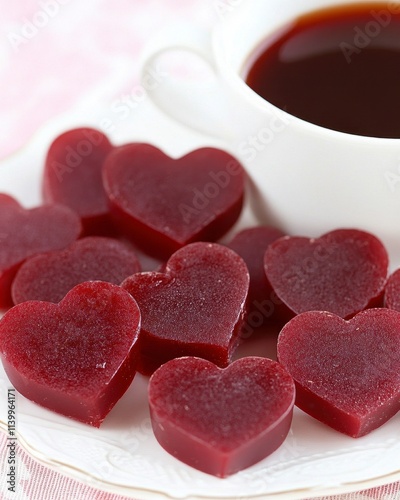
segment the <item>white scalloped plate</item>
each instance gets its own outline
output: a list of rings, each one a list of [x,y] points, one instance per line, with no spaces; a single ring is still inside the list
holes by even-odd
[[[257,465],[223,480],[204,474],[184,465],[167,454],[158,444],[152,434],[146,397],[147,381],[144,377],[137,376],[131,387],[107,418],[101,429],[95,429],[60,416],[36,405],[20,395],[17,395],[17,425],[19,442],[30,454],[52,467],[95,486],[109,491],[122,493],[133,498],[164,499],[168,496],[174,498],[204,498],[233,499],[252,498],[261,495],[280,495],[294,499],[348,491],[360,490],[370,485],[383,484],[400,478],[400,434],[399,417],[395,418],[368,436],[355,440],[339,434],[312,419],[299,410],[295,409],[292,430],[280,449]],[[5,403],[7,389],[12,387],[2,369],[0,373],[0,399]],[[5,431],[6,411],[4,403],[0,415],[0,425]]]
[[[334,431],[296,409],[290,434],[280,449],[258,464],[227,479],[219,479],[199,472],[181,463],[169,455],[158,445],[151,431],[146,394],[147,379],[138,375],[130,388],[109,415],[100,429],[75,422],[40,407],[17,394],[17,431],[19,442],[30,454],[51,467],[101,489],[135,498],[156,500],[170,497],[186,499],[224,499],[265,498],[269,496],[294,499],[360,490],[400,479],[400,414],[368,436],[355,440]],[[45,127],[24,150],[0,163],[0,192],[7,192],[15,196],[26,206],[34,206],[40,202],[40,178],[44,155],[49,142],[62,128],[54,122]],[[165,129],[161,118],[162,141],[179,155],[191,148],[203,145],[202,140],[184,134],[172,125]],[[253,336],[239,354],[274,355],[274,337],[269,338]],[[2,368],[0,369],[0,428],[6,431],[6,394],[11,385]],[[145,129],[125,135],[120,129],[120,138],[137,137],[141,141],[154,137],[154,123],[161,123],[157,114],[157,121],[149,120]],[[251,219],[248,211],[238,226],[248,224]]]

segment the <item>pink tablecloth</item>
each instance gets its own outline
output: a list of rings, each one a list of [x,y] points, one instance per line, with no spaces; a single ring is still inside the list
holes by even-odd
[[[114,2],[107,0],[31,0],[27,2],[12,0],[1,4],[0,45],[0,102],[1,109],[0,132],[0,159],[4,160],[32,140],[36,131],[57,117],[64,116],[67,122],[69,116],[97,116],[99,108],[107,110],[107,118],[115,130],[122,116],[121,103],[130,96],[138,83],[139,56],[146,43],[165,26],[174,23],[192,23],[209,26],[218,19],[224,6],[230,8],[238,2],[226,0],[118,0]],[[35,500],[123,500],[120,496],[105,493],[54,472],[39,464],[18,447],[19,466],[16,493],[7,493],[5,460],[7,453],[5,434],[0,433],[0,495],[2,499]],[[400,498],[400,483],[344,496],[340,500],[384,499],[393,500]]]

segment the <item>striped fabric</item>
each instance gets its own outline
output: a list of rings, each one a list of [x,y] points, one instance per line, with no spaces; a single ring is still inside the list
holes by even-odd
[[[38,462],[26,453],[20,446],[17,450],[17,460],[18,468],[15,494],[7,491],[7,479],[6,474],[8,469],[6,461],[8,455],[6,435],[0,431],[0,500],[128,500],[128,497],[101,491],[46,467]],[[376,488],[344,495],[327,496],[321,497],[313,500],[400,500],[400,482]],[[145,500],[140,497],[134,500]]]

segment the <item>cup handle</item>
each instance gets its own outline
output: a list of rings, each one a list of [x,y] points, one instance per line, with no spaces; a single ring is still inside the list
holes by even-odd
[[[155,105],[171,118],[187,127],[202,133],[230,142],[237,134],[235,124],[237,119],[232,93],[227,87],[219,73],[212,52],[212,38],[210,32],[192,26],[188,29],[183,29],[181,25],[179,29],[171,28],[149,46],[144,54],[141,66],[141,83],[146,90],[148,96]],[[200,82],[188,81],[182,81],[178,77],[161,70],[158,63],[160,57],[177,50],[182,51],[189,55],[188,60],[189,66],[196,60],[191,58],[198,57],[207,64],[210,70],[210,78]]]

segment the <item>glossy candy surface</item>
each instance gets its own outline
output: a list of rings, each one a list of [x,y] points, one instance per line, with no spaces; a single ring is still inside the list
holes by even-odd
[[[382,425],[400,409],[400,312],[382,308],[363,311],[347,321],[333,314],[318,311],[302,313],[294,318],[283,327],[278,339],[278,360],[294,378],[296,385],[296,405],[312,416],[339,431],[353,437],[363,436]]]
[[[193,357],[187,357],[170,361],[161,367],[152,375],[149,385],[149,401],[153,428],[156,438],[165,450],[183,462],[204,472],[220,477],[225,477],[251,466],[269,455],[282,444],[290,428],[295,395],[295,388],[292,378],[280,364],[266,358],[250,357],[237,360],[225,369],[221,369],[208,361]]]
[[[35,301],[25,302],[10,309],[0,321],[0,352],[5,371],[14,387],[23,395],[38,404],[69,417],[98,427],[133,380],[136,371],[137,355],[137,341],[140,328],[140,314],[137,304],[129,294],[116,285],[97,281],[78,285],[58,304]]]
[[[137,300],[142,316],[141,341],[141,362],[138,369],[141,373],[150,374],[163,363],[173,358],[187,355],[205,358],[220,366],[227,366],[233,352],[239,342],[249,285],[249,274],[244,261],[234,252],[220,244],[197,242],[180,249],[169,259],[163,272],[138,273],[126,279],[121,285]]]
[[[129,237],[147,251],[159,257],[167,257],[186,244],[196,241],[215,241],[227,232],[239,217],[243,203],[245,176],[243,167],[231,156],[224,151],[211,148],[205,148],[194,151],[179,159],[170,158],[160,150],[148,144],[130,144],[115,149],[108,157],[104,166],[104,185],[109,198],[111,211],[122,233]]]
[[[24,208],[13,198],[4,194],[0,194],[0,309],[6,309],[12,305],[11,292],[11,285],[16,273],[23,262],[29,257],[43,252],[62,249],[74,242],[80,235],[82,229],[80,220],[76,213],[63,205],[45,205],[28,210]]]
[[[135,253],[121,242],[110,238],[92,236],[84,238],[75,242],[66,249],[61,251],[49,252],[27,259],[17,273],[12,286],[12,297],[15,304],[30,300],[43,300],[57,303],[75,286],[86,281],[104,281],[119,285],[124,279],[133,274],[140,271],[140,265]]]
[[[328,233],[316,239],[291,236],[287,236],[276,241],[269,246],[265,254],[264,263],[266,275],[276,294],[293,314],[314,310],[328,311],[347,319],[365,308],[381,305],[382,297],[388,271],[388,256],[385,247],[375,236],[363,231],[352,229],[340,229]]]
[[[43,193],[46,201],[61,203],[68,206],[78,213],[82,220],[85,235],[109,235],[114,233],[109,217],[109,210],[107,197],[105,193],[102,181],[102,168],[106,157],[112,151],[113,147],[106,136],[98,130],[87,128],[80,128],[67,131],[55,139],[48,150],[43,179]]]

